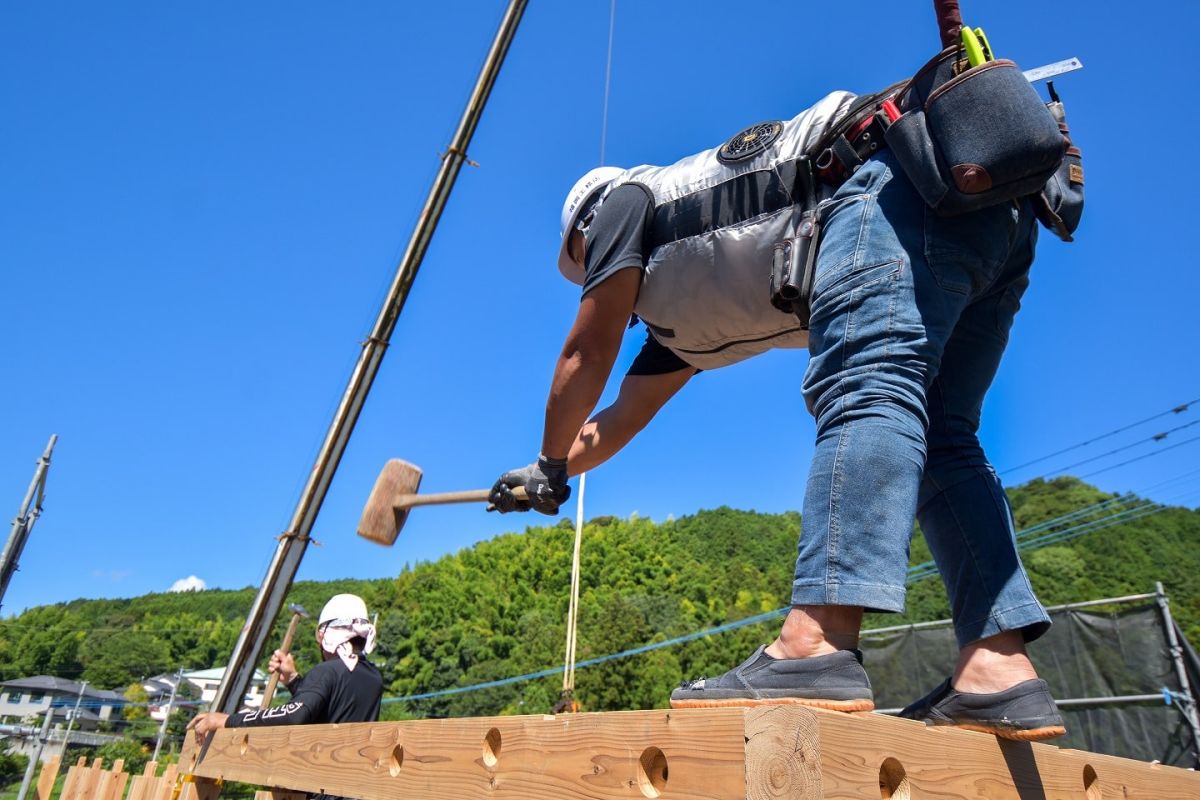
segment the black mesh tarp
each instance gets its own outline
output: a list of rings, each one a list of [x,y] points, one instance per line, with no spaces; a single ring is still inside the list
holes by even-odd
[[[1181,689],[1159,608],[1152,603],[1111,612],[1064,610],[1052,612],[1054,624],[1049,633],[1030,646],[1030,655],[1056,698],[1099,698],[1135,695],[1156,695],[1163,700],[1063,709],[1069,734],[1054,745],[1182,766],[1197,765],[1191,730],[1178,704],[1168,704],[1164,691],[1179,693]],[[882,634],[864,633],[862,647],[875,690],[877,708],[898,708],[923,695],[951,674],[958,652],[953,630],[948,626],[909,628]],[[1179,633],[1190,668],[1193,693],[1200,685],[1200,664]]]

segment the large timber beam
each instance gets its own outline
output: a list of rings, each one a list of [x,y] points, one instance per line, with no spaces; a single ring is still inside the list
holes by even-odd
[[[548,716],[528,716],[221,730],[202,752],[189,745],[180,764],[201,779],[239,781],[284,790],[324,793],[373,800],[416,798],[423,800],[606,800],[648,798],[700,800],[919,800],[975,800],[1196,800],[1200,795],[1200,773],[1038,744],[1006,742],[984,734],[938,728],[877,715],[847,715],[794,706],[777,706],[754,709],[666,710]]]

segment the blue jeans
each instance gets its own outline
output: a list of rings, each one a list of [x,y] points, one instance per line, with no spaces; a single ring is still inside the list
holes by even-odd
[[[1016,550],[1013,516],[1002,486],[977,439],[982,402],[996,372],[1028,279],[1037,230],[1029,204],[1008,203],[946,219],[930,211],[886,150],[869,160],[821,208],[824,229],[811,302],[810,359],[803,385],[805,400],[816,421],[817,442],[807,485],[792,604],[861,606],[871,610],[902,611],[913,517],[918,518],[948,590],[958,640],[961,645],[1007,630],[1022,629],[1028,640],[1043,634],[1050,620],[1032,590]]]

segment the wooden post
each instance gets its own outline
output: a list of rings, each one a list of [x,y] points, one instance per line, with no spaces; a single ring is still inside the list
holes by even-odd
[[[281,789],[266,789],[255,792],[255,800],[306,800],[308,793],[290,791]]]
[[[62,792],[60,796],[60,800],[76,800],[78,793],[78,787],[85,773],[86,757],[80,756],[74,766],[69,768]]]
[[[172,800],[173,795],[178,774],[178,764],[169,764],[165,769],[163,774],[159,779],[159,783],[154,794],[149,796],[150,800]]]
[[[215,800],[219,797],[220,789],[217,781],[205,778],[195,778],[184,782],[178,800]]]
[[[46,763],[42,765],[41,772],[35,790],[36,800],[48,800],[53,790],[55,782],[57,778],[61,763],[61,756],[56,755],[51,757]]]
[[[79,782],[77,800],[95,800],[96,796],[96,789],[100,782],[103,771],[103,760],[100,758],[95,758],[89,768],[85,771],[83,779]]]
[[[149,783],[154,780],[157,769],[157,762],[151,761],[145,765],[142,775],[133,777],[130,781],[128,793],[124,800],[143,800],[146,795],[146,790]]]
[[[127,784],[130,778],[130,774],[123,771],[115,776],[110,793],[107,800],[123,800]]]

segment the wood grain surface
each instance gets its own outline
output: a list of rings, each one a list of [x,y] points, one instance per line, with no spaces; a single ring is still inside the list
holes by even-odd
[[[424,800],[461,800],[468,798],[539,800],[633,798],[689,798],[693,800],[722,800],[745,797],[745,727],[742,709],[693,711],[649,711],[565,715],[429,720],[412,722],[227,729],[215,733],[195,771],[195,775],[300,791],[331,793],[372,800],[412,797]]]
[[[51,757],[42,767],[36,787],[36,800],[49,800],[55,782],[61,765],[61,756],[56,755]]]
[[[922,723],[872,714],[851,715],[814,710],[819,726],[821,768],[825,800],[893,797],[905,800],[965,800],[970,797],[991,800],[1104,800],[1113,799],[1196,800],[1200,797],[1200,773],[1095,754],[1063,750],[1049,744],[1008,741],[986,734],[941,727],[926,727]],[[1089,767],[1095,775],[1090,781],[1084,775]]]
[[[410,797],[425,800],[470,800],[474,798],[537,800],[597,800],[650,798],[700,800],[977,800],[1200,800],[1200,773],[1034,743],[1004,741],[990,735],[948,728],[929,728],[920,723],[872,714],[846,714],[796,706],[770,706],[751,709],[709,709],[412,721],[408,722],[221,730],[213,736],[194,770],[198,778],[236,780],[276,789],[259,800],[292,800],[284,792],[321,792],[373,800]],[[213,800],[190,792],[178,800]]]

